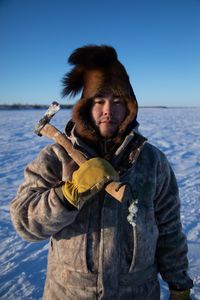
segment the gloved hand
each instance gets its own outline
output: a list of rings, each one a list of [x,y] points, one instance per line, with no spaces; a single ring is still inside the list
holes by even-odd
[[[191,300],[190,294],[190,290],[189,289],[187,290],[182,291],[170,290],[170,295],[169,300]]]
[[[100,158],[93,158],[88,160],[81,165],[78,170],[75,171],[72,176],[72,181],[66,181],[62,186],[62,192],[66,199],[73,205],[78,208],[81,208],[84,202],[96,193],[102,189],[104,185],[110,181],[117,181],[119,178],[118,174],[109,162],[104,159]]]

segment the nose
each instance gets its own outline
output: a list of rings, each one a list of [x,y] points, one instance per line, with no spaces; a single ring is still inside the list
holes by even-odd
[[[103,112],[104,116],[112,116],[113,114],[113,110],[112,103],[110,101],[106,101],[104,105],[104,107]]]

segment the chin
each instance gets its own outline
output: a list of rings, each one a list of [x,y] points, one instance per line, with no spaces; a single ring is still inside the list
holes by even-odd
[[[101,136],[104,138],[112,138],[115,134],[115,132],[100,132]]]
[[[99,128],[100,135],[105,138],[111,138],[115,136],[116,134],[117,129],[115,128]]]

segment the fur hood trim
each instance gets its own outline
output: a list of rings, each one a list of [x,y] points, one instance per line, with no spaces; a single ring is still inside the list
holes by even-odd
[[[64,87],[63,90],[63,96],[71,95],[73,96],[82,91],[82,95],[80,100],[75,105],[72,112],[72,120],[75,124],[76,128],[76,133],[89,142],[95,144],[99,142],[102,138],[97,131],[92,123],[91,114],[92,101],[96,96],[103,95],[113,95],[117,97],[121,97],[125,102],[127,113],[126,117],[119,128],[116,136],[112,140],[117,144],[121,143],[123,137],[131,128],[136,120],[138,108],[137,100],[129,80],[129,77],[123,65],[119,62],[116,51],[113,47],[105,45],[98,46],[96,45],[89,45],[76,49],[69,57],[68,62],[73,65],[71,71],[66,74],[63,80]]]

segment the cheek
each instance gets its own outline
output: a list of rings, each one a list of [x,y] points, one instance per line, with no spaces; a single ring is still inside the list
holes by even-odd
[[[119,122],[121,122],[125,119],[126,115],[126,113],[127,113],[125,108],[124,107],[123,105],[122,107],[119,107],[121,108],[117,110],[116,115]]]
[[[91,116],[93,120],[93,121],[97,121],[101,115],[101,113],[99,109],[97,108],[99,107],[94,106],[91,110]]]

